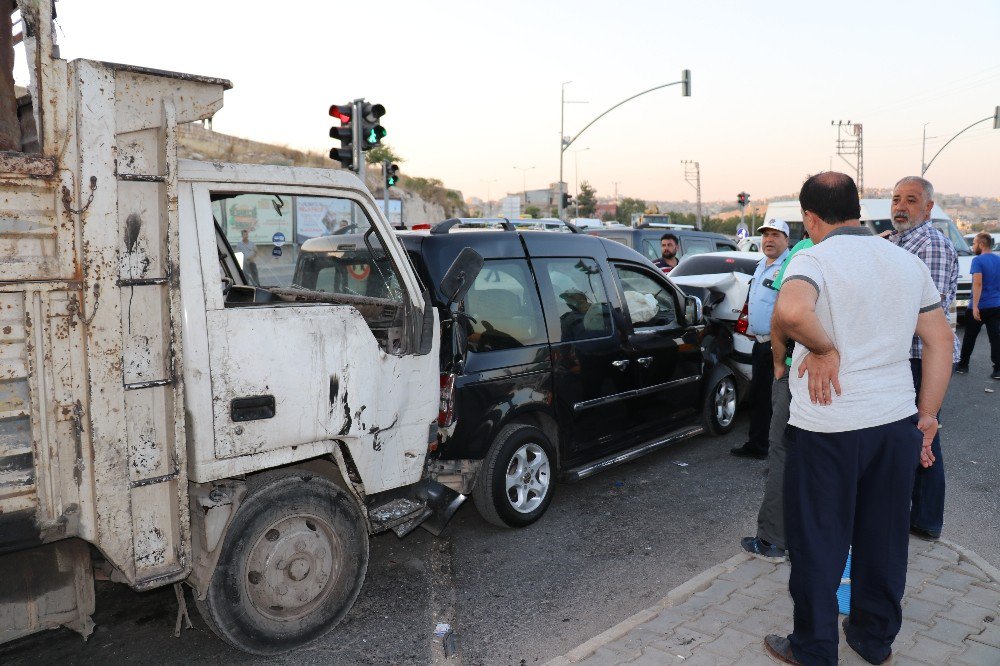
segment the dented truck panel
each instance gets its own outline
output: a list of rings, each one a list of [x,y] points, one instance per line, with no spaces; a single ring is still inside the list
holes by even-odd
[[[342,441],[350,451],[365,491],[369,494],[417,482],[421,478],[427,443],[427,431],[437,412],[438,392],[426,388],[437,377],[437,339],[429,353],[390,354],[381,348],[358,310],[350,305],[295,303],[241,308],[225,307],[209,193],[237,188],[259,192],[347,197],[364,203],[371,219],[384,226],[386,238],[396,240],[385,222],[359,193],[362,187],[354,176],[325,170],[252,165],[207,164],[181,160],[180,172],[183,182],[179,201],[182,228],[181,279],[184,313],[184,368],[188,410],[190,480],[202,483],[330,454]],[[250,398],[274,398],[274,415],[250,420],[234,420],[234,402]],[[424,308],[417,279],[410,271],[400,271],[409,307]],[[399,243],[386,248],[405,262]]]

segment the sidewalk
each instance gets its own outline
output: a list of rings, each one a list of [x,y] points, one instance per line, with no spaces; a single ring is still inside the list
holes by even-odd
[[[659,604],[634,615],[564,655],[549,661],[547,666],[632,664],[649,665],[675,664],[717,666],[732,664],[770,666],[778,662],[766,654],[762,640],[767,633],[788,634],[792,627],[792,602],[787,590],[789,564],[775,565],[742,553],[673,589]],[[1000,664],[1000,572],[974,553],[948,541],[928,542],[911,537],[902,626],[893,646],[894,664],[967,664],[979,666]],[[840,664],[853,666],[867,664],[845,643],[841,629]]]

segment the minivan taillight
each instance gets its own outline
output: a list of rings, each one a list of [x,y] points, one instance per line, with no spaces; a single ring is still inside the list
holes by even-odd
[[[447,427],[451,425],[454,419],[454,395],[455,374],[449,373],[440,373],[440,402],[438,422],[439,426],[443,427]]]
[[[746,302],[741,311],[740,315],[735,324],[734,332],[745,336],[750,337],[748,333],[749,324],[748,315],[748,304]]]

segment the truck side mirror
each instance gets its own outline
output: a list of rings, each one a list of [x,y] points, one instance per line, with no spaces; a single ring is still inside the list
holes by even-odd
[[[685,296],[685,319],[688,325],[696,325],[702,323],[703,317],[703,305],[701,299],[695,296]]]
[[[447,271],[439,284],[439,289],[446,300],[446,307],[450,307],[453,303],[463,300],[470,289],[484,264],[484,259],[479,253],[470,247],[466,247],[460,252]]]

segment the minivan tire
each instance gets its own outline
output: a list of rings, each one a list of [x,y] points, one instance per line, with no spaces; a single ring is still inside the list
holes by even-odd
[[[477,510],[486,521],[501,527],[524,527],[538,520],[549,506],[553,495],[555,474],[553,445],[539,428],[523,424],[509,424],[500,431],[484,459],[474,486],[472,496]]]
[[[706,392],[703,408],[702,420],[703,426],[708,433],[715,435],[722,435],[731,431],[734,426],[738,409],[738,394],[735,377],[731,374],[725,374],[715,379]]]

